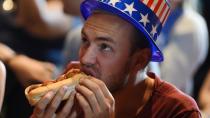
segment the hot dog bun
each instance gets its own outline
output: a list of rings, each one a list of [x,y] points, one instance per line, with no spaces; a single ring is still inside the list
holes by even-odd
[[[64,100],[66,100],[70,94],[71,92],[75,90],[75,86],[79,83],[80,78],[88,76],[80,71],[79,69],[72,69],[67,72],[67,73],[60,76],[57,80],[41,84],[35,84],[30,86],[25,89],[25,93],[26,97],[31,105],[34,106],[47,92],[52,91],[56,92],[57,91],[63,86],[68,86],[67,91],[63,99]]]

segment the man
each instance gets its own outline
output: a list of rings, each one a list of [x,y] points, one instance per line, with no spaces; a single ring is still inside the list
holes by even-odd
[[[32,117],[80,117],[81,113],[74,107],[78,105],[85,118],[96,118],[101,117],[108,118],[112,117],[121,118],[127,118],[140,117],[144,118],[148,117],[161,118],[169,118],[174,117],[181,118],[188,117],[199,118],[200,114],[196,104],[192,99],[181,92],[171,85],[158,79],[154,74],[148,72],[148,77],[140,76],[138,75],[143,75],[145,68],[150,61],[162,61],[163,57],[160,51],[155,44],[153,40],[156,40],[163,23],[169,12],[168,2],[164,1],[156,1],[153,6],[153,0],[146,1],[134,0],[112,0],[108,1],[86,0],[81,5],[81,10],[83,15],[86,20],[85,24],[82,30],[82,44],[80,48],[80,65],[71,64],[69,68],[74,68],[80,66],[80,69],[87,74],[94,76],[90,78],[82,78],[78,86],[76,86],[76,92],[71,93],[69,98],[61,109],[57,110],[67,89],[65,86],[56,93],[52,91],[46,94],[35,107]],[[163,15],[158,8],[162,4],[166,10]],[[153,11],[152,10],[157,11],[157,17]],[[160,11],[162,15],[158,15]]]

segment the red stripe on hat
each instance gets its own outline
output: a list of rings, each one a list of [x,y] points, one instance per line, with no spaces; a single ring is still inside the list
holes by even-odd
[[[155,0],[149,0],[149,1],[147,5],[149,8],[150,8],[154,1]]]
[[[164,0],[159,0],[154,10],[155,14],[156,14],[160,6],[163,1]]]
[[[167,4],[165,3],[163,8],[159,16],[160,20],[167,6]]]
[[[165,24],[166,20],[170,13],[170,9],[169,8],[165,16],[163,22],[163,26]]]

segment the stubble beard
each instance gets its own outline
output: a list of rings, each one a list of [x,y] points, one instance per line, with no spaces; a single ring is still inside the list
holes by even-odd
[[[129,66],[129,62],[128,61],[125,65],[123,70],[120,71],[122,72],[118,75],[117,75],[113,76],[115,75],[110,76],[109,75],[107,79],[108,81],[111,77],[112,78],[111,81],[107,82],[104,83],[106,84],[108,88],[111,93],[114,93],[124,88],[128,83],[130,75],[130,72],[128,66],[129,68],[128,64]]]

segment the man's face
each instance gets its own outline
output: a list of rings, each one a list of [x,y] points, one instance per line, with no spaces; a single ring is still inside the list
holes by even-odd
[[[106,84],[110,91],[116,90],[117,89],[121,87],[125,84],[127,80],[126,79],[130,65],[131,60],[132,62],[130,48],[131,48],[131,44],[130,40],[133,30],[134,32],[134,27],[125,21],[116,16],[110,14],[102,13],[95,13],[87,20],[83,28],[82,33],[82,38],[83,42],[80,48],[80,61],[82,66],[82,70],[88,74],[89,74],[97,78],[102,80]]]

